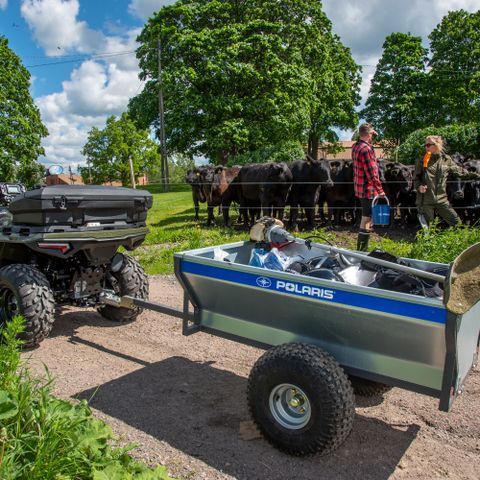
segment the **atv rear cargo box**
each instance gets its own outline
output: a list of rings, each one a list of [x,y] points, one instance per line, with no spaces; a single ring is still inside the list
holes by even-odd
[[[113,229],[129,227],[145,226],[147,211],[152,205],[152,196],[148,191],[117,187],[108,187],[92,185],[69,185],[67,186],[49,186],[29,191],[16,199],[10,204],[9,209],[13,216],[12,231],[24,226],[32,232],[56,232],[67,231],[73,228],[77,230]]]

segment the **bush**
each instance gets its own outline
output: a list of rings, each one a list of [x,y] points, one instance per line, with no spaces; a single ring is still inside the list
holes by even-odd
[[[428,230],[420,230],[417,234],[416,242],[412,244],[409,257],[435,262],[446,263],[452,262],[461,252],[470,246],[480,241],[480,229],[476,226],[460,226],[443,229],[438,228],[438,223],[433,223]]]
[[[457,152],[465,156],[476,158],[480,158],[480,124],[471,123],[464,125],[453,125],[442,127],[429,127],[415,131],[407,137],[404,143],[397,148],[396,153],[398,157],[398,161],[408,164],[414,164],[417,159],[422,157],[425,153],[424,142],[426,137],[430,135],[439,135],[443,137],[447,153],[452,154]]]
[[[305,157],[305,153],[301,144],[297,142],[286,142],[279,145],[269,145],[255,151],[237,155],[230,158],[228,162],[228,166],[270,162],[288,162],[303,158]]]
[[[165,467],[158,467],[153,470],[132,459],[127,453],[134,445],[118,448],[109,445],[115,439],[110,428],[101,421],[93,417],[90,409],[85,401],[75,404],[53,397],[50,393],[51,380],[41,381],[32,378],[20,359],[18,334],[23,330],[23,322],[20,317],[16,317],[0,330],[1,339],[0,350],[0,418],[1,423],[0,438],[0,479],[5,480],[20,479],[24,480],[75,479],[109,480],[140,480],[169,479]]]

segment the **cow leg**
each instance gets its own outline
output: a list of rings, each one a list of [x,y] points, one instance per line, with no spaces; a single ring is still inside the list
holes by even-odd
[[[224,226],[228,227],[229,223],[229,212],[230,204],[229,202],[224,204],[222,203],[220,207],[222,212],[224,224]]]
[[[195,217],[194,215],[194,220],[199,220],[199,203],[197,198],[196,197],[195,193],[192,193],[192,198],[193,198]]]
[[[214,220],[214,213],[213,215],[214,206],[212,205],[208,205],[207,211],[208,213],[207,217],[207,221],[206,225],[210,227]]]
[[[305,213],[307,221],[307,230],[313,230],[315,227],[315,218],[314,211],[315,213],[314,206],[316,204],[312,204],[312,206],[308,207],[305,208]]]

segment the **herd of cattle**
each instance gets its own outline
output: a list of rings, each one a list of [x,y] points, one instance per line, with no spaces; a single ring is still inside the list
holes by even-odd
[[[229,211],[233,202],[239,205],[240,219],[246,227],[252,224],[261,214],[283,219],[285,207],[290,206],[289,228],[298,231],[299,210],[303,210],[306,218],[306,229],[314,229],[316,218],[324,225],[337,225],[349,222],[354,224],[359,216],[359,205],[354,193],[353,182],[353,166],[351,161],[343,160],[316,160],[308,158],[288,163],[267,163],[228,167],[207,165],[197,167],[187,172],[186,180],[191,186],[196,220],[199,219],[199,203],[207,203],[208,211],[207,225],[211,225],[214,219],[214,208],[218,206],[223,215],[224,225],[229,225]],[[393,211],[394,221],[412,225],[418,221],[415,205],[416,192],[413,185],[414,166],[383,160],[378,160],[380,179]],[[480,181],[465,181],[451,177],[447,183],[449,200],[464,222],[472,223],[480,219]],[[466,170],[480,172],[480,160],[467,161],[460,155],[454,155],[454,160]]]

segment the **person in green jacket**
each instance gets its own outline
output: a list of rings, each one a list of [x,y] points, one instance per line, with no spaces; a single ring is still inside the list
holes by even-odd
[[[454,226],[460,223],[459,217],[448,201],[446,187],[449,174],[462,178],[471,179],[480,179],[480,175],[474,172],[470,172],[457,165],[444,151],[443,140],[441,136],[427,136],[425,143],[426,155],[416,163],[414,175],[414,187],[417,192],[416,204],[419,214],[424,216],[425,220],[429,223],[435,218],[435,211],[449,226]]]

